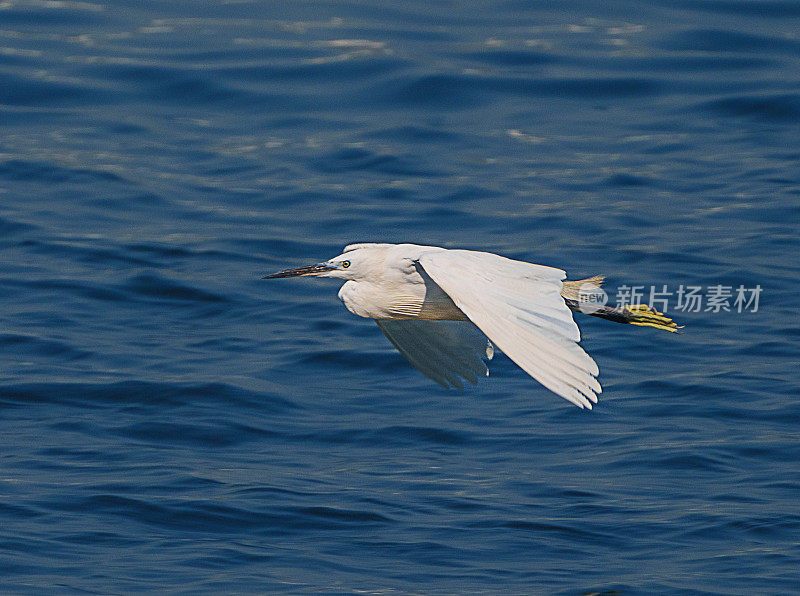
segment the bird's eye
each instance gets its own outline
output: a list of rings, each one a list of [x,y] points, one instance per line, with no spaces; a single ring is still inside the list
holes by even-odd
[[[349,260],[346,260],[341,263],[341,267],[345,269],[349,267],[351,264]]]

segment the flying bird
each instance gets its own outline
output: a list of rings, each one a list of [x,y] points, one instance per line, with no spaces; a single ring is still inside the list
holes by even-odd
[[[346,279],[338,294],[347,309],[356,315],[373,319],[390,341],[410,363],[426,376],[445,387],[463,388],[463,379],[473,384],[490,373],[486,363],[497,348],[545,387],[579,407],[591,409],[601,391],[596,362],[579,346],[580,332],[571,314],[575,311],[622,323],[644,326],[675,332],[678,328],[672,320],[646,305],[627,305],[612,308],[586,299],[586,288],[601,291],[602,276],[567,282],[564,270],[510,259],[493,253],[408,244],[361,243],[348,245],[342,254],[324,262],[274,273],[262,279],[308,276]]]

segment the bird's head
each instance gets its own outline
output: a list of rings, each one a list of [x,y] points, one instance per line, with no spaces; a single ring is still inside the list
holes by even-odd
[[[280,271],[263,277],[262,279],[269,279],[308,276],[336,278],[347,280],[357,280],[366,277],[376,264],[382,261],[377,253],[379,252],[378,245],[351,245],[346,248],[344,253],[327,261],[311,265]]]

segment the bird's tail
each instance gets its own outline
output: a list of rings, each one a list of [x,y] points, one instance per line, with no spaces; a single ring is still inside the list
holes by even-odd
[[[676,333],[680,327],[670,318],[650,306],[643,304],[635,304],[616,306],[597,305],[584,302],[580,290],[593,286],[599,289],[604,280],[601,275],[583,280],[573,281],[564,281],[562,295],[567,305],[571,310],[625,324],[651,327]]]
[[[566,300],[571,300],[575,302],[581,302],[581,290],[585,288],[592,289],[592,288],[599,289],[602,285],[604,283],[605,277],[600,275],[584,279],[572,281],[566,280],[562,283],[561,295]]]

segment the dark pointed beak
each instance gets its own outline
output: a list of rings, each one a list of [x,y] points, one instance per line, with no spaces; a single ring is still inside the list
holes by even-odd
[[[283,278],[303,276],[312,276],[336,269],[324,264],[315,264],[281,271],[262,277],[262,279],[268,279]]]

